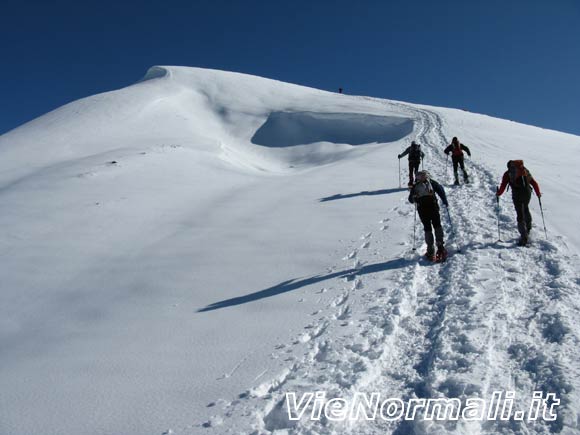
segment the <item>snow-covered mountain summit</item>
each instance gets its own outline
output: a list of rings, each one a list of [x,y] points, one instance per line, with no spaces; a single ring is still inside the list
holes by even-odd
[[[2,284],[0,294],[0,433],[21,434],[100,433],[134,434],[189,433],[480,433],[546,433],[560,430],[578,434],[578,339],[579,279],[577,269],[580,237],[571,220],[580,213],[580,187],[571,179],[579,162],[580,137],[466,112],[365,97],[336,94],[242,74],[185,67],[154,67],[135,85],[70,103],[0,137],[0,247]],[[557,423],[445,424],[426,427],[424,422],[339,424],[287,420],[282,404],[285,392],[323,391],[343,397],[376,390],[393,397],[432,396],[459,397],[485,395],[497,389],[512,389],[525,396],[536,388],[557,393],[563,402]],[[414,210],[400,186],[397,156],[413,139],[424,145],[426,167],[448,190],[451,221],[444,224],[452,256],[446,264],[427,267],[412,253]],[[544,240],[537,200],[533,199],[534,228],[532,247],[516,249],[514,215],[509,198],[503,197],[499,216],[503,242],[498,242],[495,191],[508,159],[523,158],[541,186],[549,240]],[[443,149],[454,135],[471,148],[474,157],[466,163],[474,182],[455,189]],[[401,174],[405,185],[406,161],[401,161]]]
[[[357,145],[380,142],[394,142],[412,133],[413,121],[396,113],[388,115],[380,105],[340,97],[335,94],[243,74],[183,67],[152,67],[141,81],[127,88],[90,97],[74,102],[52,112],[8,134],[7,140],[17,141],[20,155],[10,157],[28,160],[35,154],[36,160],[45,159],[59,160],[75,158],[92,153],[102,153],[140,143],[144,145],[172,141],[191,149],[214,154],[235,165],[271,172],[285,172],[288,168],[313,166],[341,159],[353,149],[344,144]],[[50,144],[50,157],[38,152],[43,144],[48,143],[56,136],[59,142]],[[25,147],[22,141],[28,141]]]

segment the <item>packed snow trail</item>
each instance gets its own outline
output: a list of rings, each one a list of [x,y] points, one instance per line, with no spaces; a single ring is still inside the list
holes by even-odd
[[[341,292],[330,305],[332,313],[320,317],[291,345],[280,345],[279,355],[289,346],[304,346],[304,358],[291,364],[282,374],[243,393],[234,402],[220,401],[221,407],[208,421],[201,424],[207,431],[273,433],[279,430],[305,434],[414,434],[418,433],[507,434],[579,433],[577,411],[579,374],[575,364],[580,358],[577,315],[580,286],[572,268],[577,259],[567,251],[561,238],[552,235],[553,241],[543,240],[536,220],[531,247],[515,248],[515,224],[510,202],[504,199],[500,215],[505,242],[497,241],[496,202],[494,192],[499,177],[475,161],[465,162],[472,183],[458,187],[446,187],[454,228],[441,210],[451,257],[443,265],[427,264],[407,249],[400,256],[381,263],[369,263],[368,246],[380,244],[388,232],[389,216],[382,220],[376,233],[361,235],[361,246],[345,254],[345,261],[355,263],[343,273],[328,273],[333,286],[326,283],[320,292],[342,287]],[[524,421],[454,422],[429,422],[419,419],[404,422],[366,421],[348,422],[314,421],[304,418],[298,422],[288,420],[284,394],[326,391],[327,397],[351,398],[357,393],[380,392],[384,397],[413,398],[453,398],[480,397],[488,400],[492,391],[516,390],[518,398],[530,398],[535,390],[554,393],[561,399],[557,421],[530,424]],[[445,186],[452,176],[443,150],[451,137],[437,113],[416,106],[382,101],[414,117],[418,125],[415,138],[426,151],[425,168]],[[390,211],[412,221],[414,211],[403,192],[400,205]],[[422,240],[422,228],[418,223],[417,233]],[[476,160],[477,147],[472,148]]]

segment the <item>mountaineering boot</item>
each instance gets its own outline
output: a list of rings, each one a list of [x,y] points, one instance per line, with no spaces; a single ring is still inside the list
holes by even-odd
[[[465,171],[463,174],[464,182],[467,184],[469,184],[469,178],[467,173]]]
[[[433,245],[429,245],[431,246],[428,246],[426,251],[424,255],[427,260],[434,261],[435,259],[435,250]]]
[[[528,242],[528,239],[527,235],[522,235],[519,240],[518,242],[518,246],[526,246]]]
[[[437,252],[435,257],[435,261],[438,262],[444,262],[447,258],[447,251],[442,244],[441,246],[438,246]]]

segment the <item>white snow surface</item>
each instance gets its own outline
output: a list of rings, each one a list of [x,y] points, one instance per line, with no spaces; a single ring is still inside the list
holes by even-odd
[[[0,435],[105,434],[515,434],[580,433],[580,281],[578,257],[580,234],[571,222],[580,215],[580,184],[573,180],[580,162],[580,137],[462,111],[356,96],[341,95],[242,74],[185,67],[152,67],[142,81],[126,88],[78,100],[0,136]],[[387,397],[487,397],[495,390],[512,390],[527,398],[533,390],[556,393],[561,399],[557,422],[375,422],[289,421],[284,405],[284,393],[325,391],[329,397],[349,398],[360,392],[379,392]],[[416,224],[417,252],[412,252],[414,211],[399,183],[398,155],[413,139],[421,143],[426,154],[425,167],[447,189],[452,223],[442,215],[451,256],[445,264],[429,264],[421,259],[422,227]],[[530,247],[516,247],[515,213],[508,193],[502,197],[499,216],[503,242],[499,240],[494,191],[509,159],[522,158],[540,184],[548,235],[546,240],[536,197],[531,204],[535,224]],[[473,159],[465,159],[472,183],[454,188],[444,149],[454,135],[471,148]],[[402,184],[406,184],[407,162],[401,159]]]

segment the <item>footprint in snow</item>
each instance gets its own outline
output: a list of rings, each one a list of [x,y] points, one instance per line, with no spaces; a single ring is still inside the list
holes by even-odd
[[[331,303],[332,306],[335,307],[339,306],[343,304],[347,301],[349,297],[348,293],[345,293]]]
[[[339,320],[347,320],[351,315],[351,310],[349,305],[347,304],[342,308],[336,318]]]
[[[345,257],[344,260],[347,260],[355,258],[357,254],[357,252],[358,251],[354,250]]]

